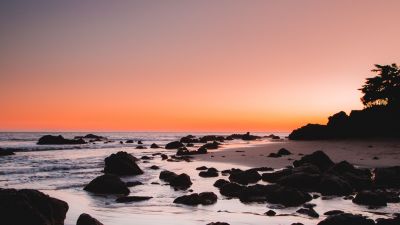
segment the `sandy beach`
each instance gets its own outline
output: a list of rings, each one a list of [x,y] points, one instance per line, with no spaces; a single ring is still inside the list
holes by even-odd
[[[377,139],[375,140],[340,140],[318,141],[278,141],[269,143],[257,144],[252,146],[224,149],[224,148],[214,151],[210,154],[196,156],[196,160],[229,163],[251,167],[258,167],[265,166],[275,168],[282,168],[292,164],[293,160],[301,159],[302,154],[309,154],[315,151],[320,150],[324,151],[334,162],[339,162],[345,160],[352,164],[361,167],[365,167],[372,168],[379,167],[396,166],[400,165],[400,140],[388,139]],[[277,158],[266,157],[271,153],[277,152],[280,148],[284,148],[290,151],[293,155]]]

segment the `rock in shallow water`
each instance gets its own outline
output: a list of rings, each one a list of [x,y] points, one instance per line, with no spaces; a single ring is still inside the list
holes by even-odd
[[[385,206],[387,205],[387,201],[385,196],[381,193],[370,191],[362,191],[358,193],[352,201],[357,204],[370,206],[377,207],[381,206]]]
[[[120,151],[115,154],[111,154],[109,157],[105,158],[105,165],[104,172],[119,175],[136,175],[143,174],[143,172],[136,163],[137,159],[130,154],[126,152]]]
[[[84,190],[97,194],[121,194],[128,195],[130,191],[125,183],[117,176],[109,174],[105,174],[105,175],[100,176],[91,181],[88,185],[85,186]]]
[[[89,214],[84,213],[80,215],[77,221],[77,224],[75,225],[104,225],[96,219],[90,216]]]
[[[153,197],[145,196],[124,196],[119,198],[118,199],[117,197],[116,202],[120,203],[137,202],[148,200],[152,198]]]
[[[339,214],[330,216],[317,224],[320,225],[375,225],[375,222],[372,220],[365,217],[361,215],[355,215],[347,213],[342,213],[344,214]]]
[[[159,178],[164,181],[168,182],[172,187],[179,189],[185,189],[189,188],[192,184],[192,183],[189,176],[188,175],[184,173],[180,174],[179,175],[173,172],[166,170],[165,170],[160,173]]]
[[[213,192],[203,192],[199,194],[196,193],[188,195],[181,196],[175,199],[174,202],[175,203],[179,204],[192,205],[200,205],[198,204],[206,205],[210,205],[216,203],[218,198],[217,197]]]
[[[1,224],[10,225],[63,225],[69,207],[67,203],[61,200],[46,195],[39,191],[30,189],[23,189],[19,190],[13,189],[0,189],[0,218]]]
[[[168,143],[165,147],[165,149],[177,149],[181,147],[184,147],[184,144],[179,141],[176,141]]]

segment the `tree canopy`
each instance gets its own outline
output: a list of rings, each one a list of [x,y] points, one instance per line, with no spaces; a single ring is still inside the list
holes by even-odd
[[[380,65],[376,64],[372,72],[377,73],[377,76],[369,78],[367,78],[365,83],[360,90],[364,94],[361,100],[365,107],[385,106],[388,107],[400,107],[400,72],[399,68],[396,64],[386,65]]]

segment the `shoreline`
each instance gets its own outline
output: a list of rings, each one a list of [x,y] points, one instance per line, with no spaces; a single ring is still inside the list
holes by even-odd
[[[400,140],[387,140],[383,139],[375,140],[355,140],[335,140],[313,141],[292,141],[288,140],[277,142],[254,144],[251,146],[222,148],[217,150],[211,151],[207,154],[203,155],[197,155],[193,158],[198,161],[211,162],[231,163],[239,166],[258,167],[266,166],[276,169],[292,165],[293,161],[301,158],[303,154],[309,154],[315,151],[320,150],[324,151],[334,162],[346,161],[357,166],[369,168],[396,166],[400,165]],[[289,150],[293,154],[277,158],[266,157],[271,153],[275,153],[282,148]]]

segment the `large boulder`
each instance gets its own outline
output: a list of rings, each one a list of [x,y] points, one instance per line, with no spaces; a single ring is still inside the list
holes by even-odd
[[[362,190],[371,188],[372,184],[372,175],[370,170],[368,169],[360,169],[356,168],[352,165],[346,161],[341,161],[330,168],[326,173],[333,174],[340,177],[347,182],[356,190]]]
[[[110,157],[105,158],[105,165],[104,172],[119,175],[136,175],[143,174],[143,172],[136,163],[137,159],[130,154],[126,152],[121,151],[117,153],[109,156]]]
[[[179,204],[192,205],[200,205],[198,204],[206,205],[210,205],[216,203],[217,199],[218,199],[216,195],[212,192],[203,192],[199,194],[196,193],[188,195],[181,196],[175,199],[174,202],[175,203]]]
[[[255,183],[261,180],[261,175],[256,171],[258,170],[250,169],[249,170],[232,172],[231,173],[229,177],[229,179],[231,182],[235,182],[241,184],[246,185],[250,183]]]
[[[127,186],[126,183],[121,180],[118,176],[109,174],[105,174],[105,175],[100,176],[91,181],[89,184],[84,187],[84,190],[90,192],[97,194],[119,194],[128,195],[130,191]]]
[[[236,183],[230,183],[230,182],[225,184],[220,187],[220,193],[225,196],[230,197],[239,197],[244,188],[245,187]]]
[[[387,205],[387,201],[385,195],[381,193],[370,191],[362,191],[358,193],[352,201],[357,204],[361,205],[365,205],[375,207],[385,206]]]
[[[297,160],[293,162],[293,165],[296,167],[306,164],[311,164],[317,166],[321,171],[325,171],[334,165],[333,161],[322,151],[316,151],[311,154],[303,156],[300,160]]]
[[[192,184],[190,177],[186,174],[185,173],[179,174],[179,175],[175,173],[170,171],[164,170],[163,172],[162,170],[159,176],[160,179],[169,183],[169,185],[175,188],[180,189],[185,189],[189,188]]]
[[[281,178],[276,182],[284,186],[288,186],[304,190],[310,190],[310,191],[314,190],[317,185],[319,184],[321,178],[322,177],[318,174],[300,172],[298,173],[294,173],[290,175]]]
[[[178,141],[173,141],[175,142],[171,142],[167,144],[166,143],[165,149],[177,149],[181,147],[184,147],[184,144],[182,142]]]
[[[286,206],[286,207],[297,206],[301,205],[311,200],[312,200],[312,196],[307,193],[297,189],[274,184],[275,185],[267,185],[267,192],[266,199],[267,197],[267,202],[274,204],[280,204]]]
[[[21,225],[25,224],[34,225],[63,225],[69,207],[67,203],[61,200],[49,196],[37,190],[27,189],[18,190],[14,189],[0,189],[0,216],[1,224],[10,225]]]
[[[323,195],[332,195],[343,196],[351,194],[353,190],[351,186],[348,182],[337,176],[333,175],[324,175],[321,179],[321,180],[317,188],[319,192]]]
[[[96,219],[90,216],[89,214],[84,213],[80,215],[77,221],[77,224],[75,225],[104,225]]]
[[[82,139],[66,139],[61,135],[56,136],[52,135],[45,135],[40,138],[37,143],[39,145],[69,145],[82,144],[86,144],[86,142]]]
[[[355,215],[347,213],[342,213],[344,214],[338,214],[330,216],[318,223],[317,225],[375,225],[375,222],[372,220],[365,217],[361,215]]]

